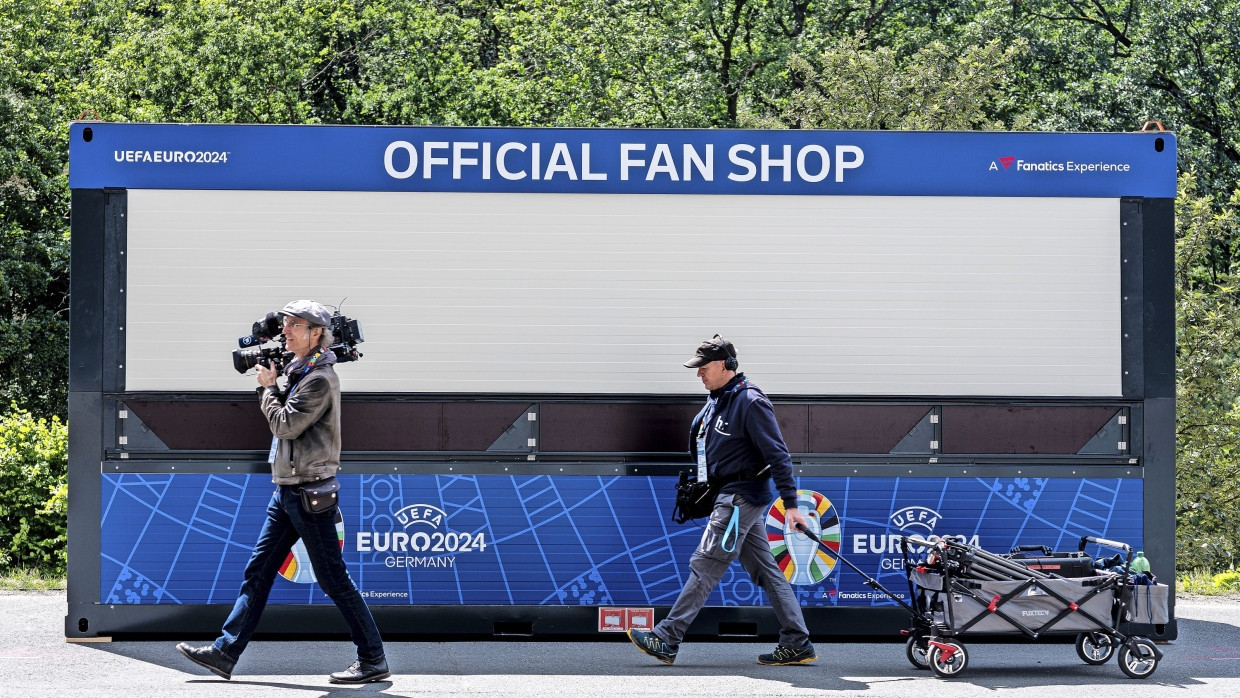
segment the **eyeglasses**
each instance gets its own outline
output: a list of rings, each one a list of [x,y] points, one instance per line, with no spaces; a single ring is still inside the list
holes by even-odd
[[[282,323],[282,327],[296,329],[302,327],[308,327],[310,323],[303,321],[300,322],[291,320],[286,317]]]

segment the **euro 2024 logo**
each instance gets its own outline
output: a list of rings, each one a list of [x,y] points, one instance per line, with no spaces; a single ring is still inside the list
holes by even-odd
[[[830,575],[837,563],[837,556],[841,541],[841,530],[839,518],[832,504],[824,495],[812,490],[798,490],[798,508],[807,520],[807,527],[823,541],[821,545],[801,532],[793,530],[786,522],[786,510],[782,499],[777,499],[768,511],[766,519],[767,540],[778,566],[790,583],[800,585],[817,584]]]
[[[306,584],[316,583],[317,579],[304,543],[300,538],[293,546],[279,570],[280,575],[292,582]],[[337,506],[334,516],[335,527],[340,548],[344,548],[345,532],[343,517]]]

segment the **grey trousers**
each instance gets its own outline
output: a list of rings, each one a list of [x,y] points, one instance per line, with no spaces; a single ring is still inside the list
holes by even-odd
[[[781,627],[779,645],[801,647],[810,639],[801,610],[790,584],[776,564],[767,540],[765,525],[766,508],[753,505],[739,495],[719,495],[701,540],[690,561],[690,576],[667,617],[660,621],[652,632],[673,647],[680,643],[692,622],[733,561],[739,559],[742,566],[767,594]],[[723,549],[723,537],[735,506],[740,510],[738,532],[728,535],[727,545],[733,548],[730,553]],[[739,538],[733,547],[733,534]]]

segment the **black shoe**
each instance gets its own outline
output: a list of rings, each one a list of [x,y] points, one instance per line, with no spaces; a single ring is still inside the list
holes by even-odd
[[[358,660],[353,663],[345,671],[332,673],[329,678],[329,683],[350,684],[359,684],[384,680],[390,677],[390,672],[385,659],[381,659],[376,662],[369,662]]]
[[[788,665],[808,663],[816,660],[817,656],[812,644],[807,641],[805,645],[799,648],[779,646],[770,654],[763,654],[758,657],[758,663],[765,665]]]
[[[179,652],[192,661],[226,680],[230,679],[236,661],[229,658],[211,644],[196,648],[182,641],[175,647]]]
[[[673,647],[653,633],[630,628],[627,634],[630,640],[645,653],[666,664],[674,664],[678,651],[678,647]]]

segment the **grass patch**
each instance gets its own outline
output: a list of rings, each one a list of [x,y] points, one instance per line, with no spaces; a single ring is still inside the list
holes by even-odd
[[[1193,570],[1179,574],[1177,578],[1177,585],[1180,591],[1207,596],[1233,596],[1240,593],[1240,572],[1232,571],[1216,573],[1200,570]]]
[[[39,591],[43,592],[64,591],[66,582],[64,575],[60,573],[41,569],[11,568],[0,571],[0,591]]]

